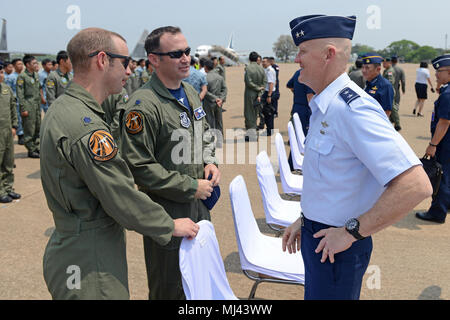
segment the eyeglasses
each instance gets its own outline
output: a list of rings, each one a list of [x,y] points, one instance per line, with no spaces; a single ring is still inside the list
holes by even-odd
[[[126,70],[129,64],[129,63],[132,59],[131,57],[127,56],[120,55],[104,51],[95,51],[88,55],[88,57],[92,57],[96,56],[101,52],[103,52],[108,56],[112,58],[124,59],[122,62],[123,65],[125,69]]]
[[[173,59],[177,59],[181,58],[184,53],[187,56],[189,56],[191,51],[191,48],[189,47],[184,50],[180,50],[163,53],[159,52],[150,52],[150,54],[153,54],[161,56],[168,56]]]

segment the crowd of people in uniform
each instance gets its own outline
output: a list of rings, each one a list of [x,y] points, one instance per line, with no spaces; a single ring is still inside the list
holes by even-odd
[[[12,170],[14,163],[13,136],[18,133],[31,158],[39,158],[43,189],[56,226],[44,253],[44,278],[53,299],[129,299],[124,228],[143,234],[150,299],[184,299],[177,253],[183,236],[193,240],[199,229],[196,222],[210,219],[210,203],[206,203],[220,183],[221,176],[214,149],[222,147],[223,131],[222,113],[227,94],[225,61],[223,57],[195,58],[180,28],[168,26],[153,30],[144,43],[149,60],[134,61],[129,55],[125,39],[117,33],[99,28],[87,28],[76,34],[69,42],[67,50],[58,52],[55,70],[53,61],[43,60],[41,73],[36,58],[28,55],[23,58],[1,64],[0,75],[2,136],[2,180],[0,202],[8,202],[21,197],[14,191]],[[396,131],[401,130],[398,113],[400,89],[405,93],[405,79],[396,57],[385,59],[373,52],[360,57],[347,75],[346,70],[356,18],[318,15],[295,18],[290,24],[292,36],[300,51],[295,60],[301,67],[285,85],[294,93],[292,113],[298,113],[306,136],[301,218],[283,232],[283,249],[293,253],[301,248],[306,270],[305,299],[358,299],[363,275],[368,265],[372,248],[371,235],[395,222],[431,194],[429,181],[413,151]],[[247,142],[257,140],[258,130],[266,129],[265,135],[271,135],[278,112],[280,70],[273,57],[263,57],[251,51],[245,71],[244,115]],[[428,212],[417,214],[417,218],[443,223],[449,206],[450,136],[448,128],[450,103],[450,55],[444,55],[433,60],[440,92],[432,119],[432,138],[426,153],[442,163],[444,171],[441,186]],[[201,137],[200,145],[193,143],[181,152],[183,161],[174,161],[173,152],[179,142],[172,139],[173,131],[181,128],[189,138]],[[71,265],[79,266],[84,276],[76,290],[67,286],[66,268]],[[343,265],[337,277],[334,263]],[[22,117],[23,135],[20,129],[18,117]],[[41,125],[41,107],[45,114]],[[385,69],[381,76],[381,63]]]

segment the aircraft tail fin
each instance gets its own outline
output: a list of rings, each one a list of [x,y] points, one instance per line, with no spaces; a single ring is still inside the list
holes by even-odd
[[[7,23],[6,19],[1,19],[3,20],[2,24],[2,28],[0,42],[0,50],[8,51],[7,50],[7,34],[6,23]]]
[[[149,33],[149,31],[145,29],[142,34],[133,51],[131,55],[134,59],[142,59],[140,58],[146,59],[147,57],[147,55],[145,49],[145,41]]]

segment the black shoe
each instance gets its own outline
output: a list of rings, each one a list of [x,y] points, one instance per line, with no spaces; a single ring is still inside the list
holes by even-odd
[[[441,223],[439,224],[445,223],[445,218],[443,219],[438,219],[433,216],[428,212],[417,212],[416,215],[416,217],[422,220],[431,221],[429,222]]]
[[[263,130],[264,128],[264,124],[260,124],[257,126],[257,130]]]
[[[23,135],[19,135],[18,138],[18,144],[20,145],[24,145],[24,139]]]
[[[415,116],[416,113],[416,109],[413,109],[413,113]]]
[[[15,200],[20,199],[21,197],[21,195],[17,193],[13,192],[9,192],[8,195],[9,197]]]
[[[397,125],[394,127],[396,131],[400,131],[402,129],[401,126]]]
[[[6,195],[0,197],[0,202],[3,203],[9,203],[13,201],[13,200],[10,196]]]
[[[32,152],[28,152],[28,157],[33,158],[40,158],[40,157],[39,153],[38,153],[34,151]]]

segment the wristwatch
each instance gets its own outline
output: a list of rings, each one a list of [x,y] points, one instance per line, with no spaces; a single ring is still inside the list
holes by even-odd
[[[360,240],[365,239],[359,232],[359,228],[360,224],[358,220],[354,218],[351,219],[350,219],[345,223],[345,227],[346,231],[350,233],[355,239]]]

